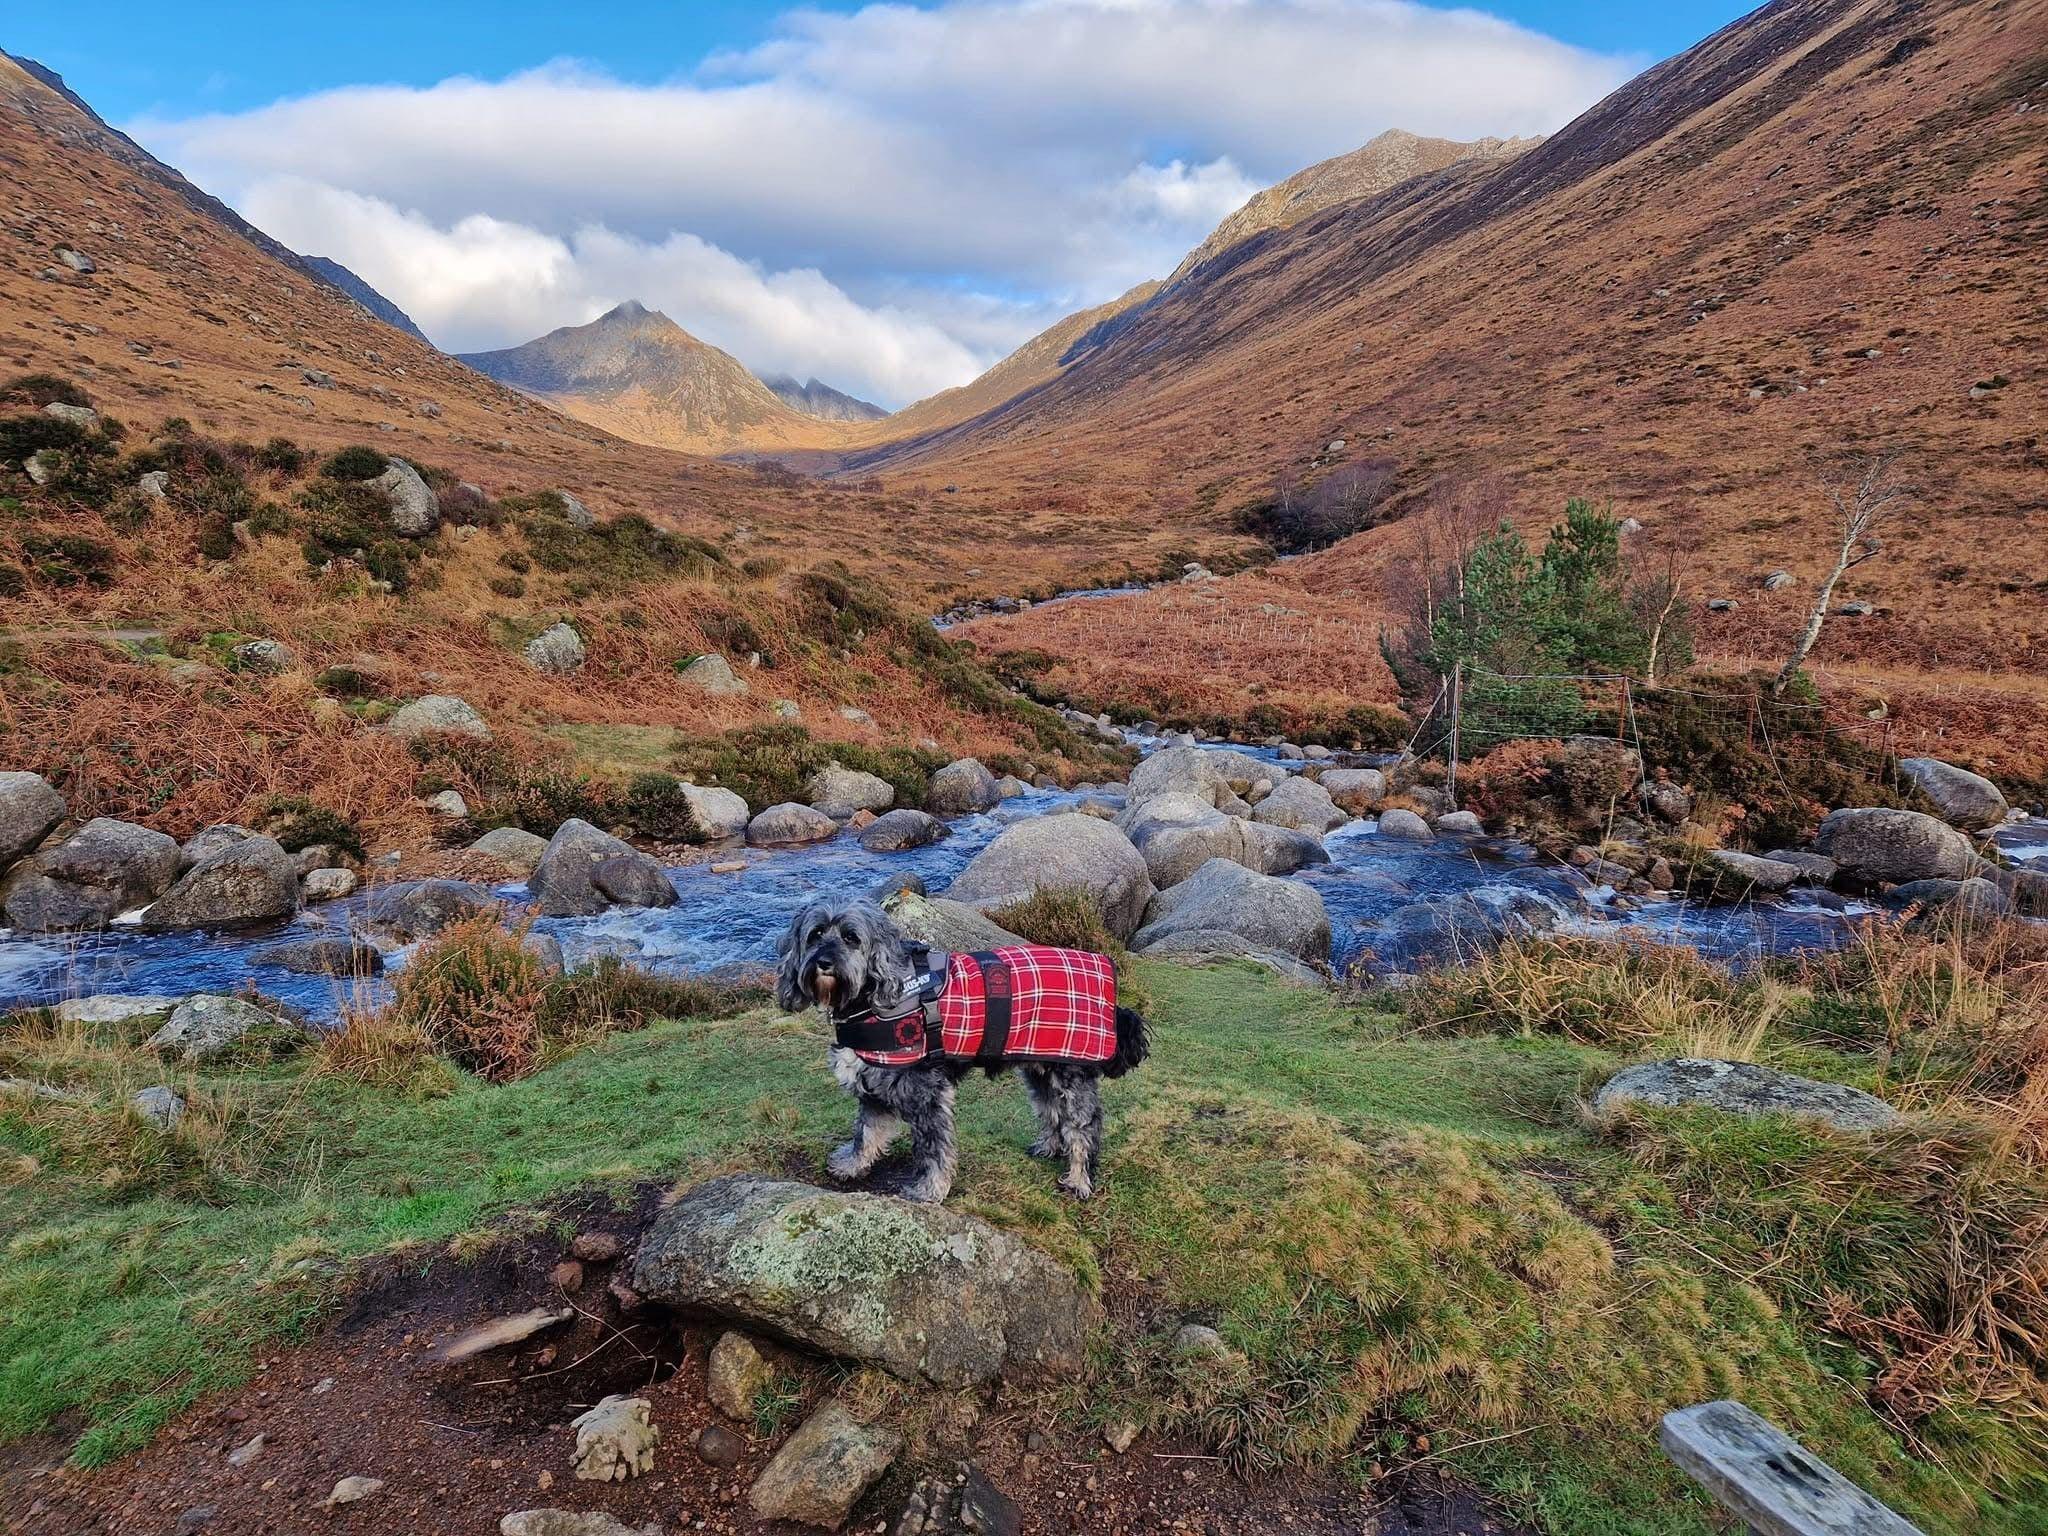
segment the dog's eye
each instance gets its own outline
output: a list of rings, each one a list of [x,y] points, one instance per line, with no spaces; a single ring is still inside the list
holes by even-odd
[[[848,948],[858,948],[860,944],[859,934],[854,929],[843,930],[843,939]]]

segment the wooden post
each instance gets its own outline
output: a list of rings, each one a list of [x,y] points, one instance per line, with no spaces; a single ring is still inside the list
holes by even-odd
[[[1720,1506],[1761,1536],[1926,1536],[1918,1528],[1876,1500],[1741,1403],[1724,1400],[1692,1406],[1663,1416],[1659,1442],[1682,1471],[1702,1485]]]
[[[1451,681],[1450,707],[1451,719],[1448,760],[1447,790],[1454,808],[1457,804],[1457,773],[1460,743],[1459,739],[1462,698],[1462,660],[1455,663]]]

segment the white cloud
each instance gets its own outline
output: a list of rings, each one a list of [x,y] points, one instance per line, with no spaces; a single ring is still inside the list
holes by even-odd
[[[984,363],[984,354],[925,318],[890,305],[859,305],[813,268],[767,272],[689,233],[677,233],[656,244],[592,225],[561,238],[509,221],[474,214],[447,228],[376,198],[282,177],[256,185],[244,200],[249,217],[290,245],[334,257],[383,292],[450,351],[482,350],[590,319],[628,297],[663,310],[693,334],[739,356],[759,373],[815,374],[893,402],[908,401],[972,376]]]
[[[949,0],[931,7],[875,4],[848,14],[792,10],[760,48],[717,56],[672,82],[642,87],[559,62],[496,82],[457,77],[429,87],[350,86],[248,112],[133,124],[142,141],[289,242],[356,265],[446,345],[504,344],[575,319],[601,294],[656,303],[758,368],[808,373],[894,402],[929,380],[956,383],[1060,313],[1164,273],[1252,190],[1394,126],[1455,137],[1552,131],[1627,75],[1627,62],[1581,51],[1474,10],[1440,10],[1400,0]],[[668,292],[615,290],[624,281],[667,282]]]

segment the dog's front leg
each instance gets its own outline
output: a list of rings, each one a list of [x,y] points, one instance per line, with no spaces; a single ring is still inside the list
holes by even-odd
[[[1067,1172],[1058,1182],[1059,1189],[1084,1202],[1092,1197],[1098,1171],[1103,1115],[1097,1079],[1092,1075],[1056,1071],[1051,1074],[1053,1098],[1060,1127],[1061,1144],[1067,1159]]]
[[[827,1169],[832,1177],[841,1181],[852,1181],[864,1177],[884,1154],[902,1127],[902,1120],[893,1110],[878,1100],[861,1093],[857,1098],[857,1110],[850,1138],[839,1146],[827,1158]]]
[[[903,1198],[922,1203],[941,1204],[948,1196],[958,1166],[954,1121],[955,1084],[937,1073],[917,1073],[897,1099],[897,1108],[909,1122],[913,1141],[913,1165],[911,1177],[902,1191]]]

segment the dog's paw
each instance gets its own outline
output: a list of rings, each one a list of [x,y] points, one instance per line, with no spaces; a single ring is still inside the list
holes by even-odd
[[[1058,1159],[1062,1154],[1058,1141],[1052,1137],[1046,1136],[1034,1141],[1028,1149],[1028,1155],[1034,1158],[1049,1160]]]
[[[1077,1201],[1082,1202],[1088,1201],[1095,1191],[1092,1181],[1085,1176],[1076,1176],[1070,1175],[1059,1180],[1057,1186],[1060,1191]]]
[[[840,1145],[829,1154],[826,1161],[827,1172],[832,1178],[844,1182],[856,1181],[865,1174],[866,1168],[862,1160],[860,1149],[855,1143],[849,1142]]]

